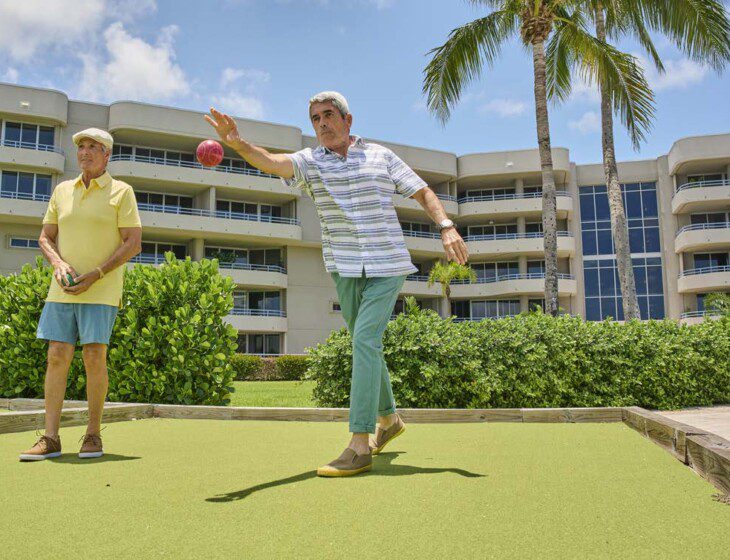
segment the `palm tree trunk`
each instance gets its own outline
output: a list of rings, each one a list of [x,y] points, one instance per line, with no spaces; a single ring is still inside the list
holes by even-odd
[[[546,313],[555,316],[558,311],[557,233],[556,199],[547,103],[546,84],[545,54],[543,41],[537,41],[533,43],[534,89],[536,115],[537,135],[541,165],[543,191],[542,196],[542,202],[543,206],[542,215],[545,261],[545,297]]]
[[[602,139],[603,159],[611,221],[612,233],[623,306],[624,320],[640,319],[640,313],[632,264],[627,223],[615,156],[613,129],[613,116],[610,96],[604,87],[600,84],[602,127]],[[606,34],[603,7],[599,4],[596,10],[596,31],[598,39],[605,42]]]

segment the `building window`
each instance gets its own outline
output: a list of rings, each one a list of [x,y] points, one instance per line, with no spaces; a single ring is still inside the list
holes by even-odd
[[[712,213],[694,213],[690,216],[692,224],[702,224],[723,223],[730,222],[730,213],[726,212],[714,212]]]
[[[184,208],[191,209],[193,206],[193,198],[189,196],[164,193],[160,193],[141,191],[135,191],[135,196],[138,203],[143,204],[173,208]]]
[[[615,259],[584,260],[584,273],[586,301],[586,320],[602,320],[610,317],[617,320],[623,320],[623,311],[617,267]],[[660,319],[665,317],[661,257],[652,257],[650,258],[632,258],[638,300],[642,319]]]
[[[244,214],[263,218],[270,217],[282,217],[282,207],[271,205],[228,200],[216,200],[216,211],[226,214]]]
[[[401,222],[401,226],[403,231],[417,232],[426,233],[431,233],[431,225],[427,223],[407,222]]]
[[[522,191],[526,194],[541,194],[543,189],[541,185],[537,186],[525,186]]]
[[[51,176],[49,175],[3,170],[0,176],[0,193],[8,197],[28,199],[32,200],[37,198],[46,199],[51,195]]]
[[[527,261],[527,270],[528,274],[545,274],[545,261]]]
[[[333,300],[332,305],[332,312],[340,313],[342,310],[339,302],[334,302]]]
[[[238,350],[240,353],[255,354],[262,354],[281,355],[281,334],[247,333],[249,334],[239,334],[238,339]]]
[[[143,242],[141,252],[136,258],[142,261],[149,261],[160,262],[164,261],[164,256],[166,252],[173,252],[177,259],[184,260],[187,255],[187,249],[186,245],[180,244],[163,243],[155,242]]]
[[[729,261],[730,254],[726,253],[698,253],[694,255],[694,268],[705,268],[727,266]]]
[[[53,127],[43,126],[33,124],[5,121],[3,128],[3,140],[9,143],[19,142],[22,146],[49,147],[54,147],[54,138],[55,132]]]
[[[205,257],[209,259],[217,259],[222,263],[233,263],[241,265],[253,264],[255,265],[278,266],[283,266],[282,252],[280,248],[272,249],[249,249],[205,246]]]
[[[651,253],[660,251],[660,244],[657,200],[655,182],[633,183],[621,185],[624,205],[628,222],[630,251],[634,253]],[[587,256],[598,255],[611,255],[615,253],[612,240],[610,214],[605,185],[580,187],[581,226],[583,245],[583,254]]]
[[[515,194],[516,192],[515,188],[496,188],[492,189],[468,190],[467,189],[465,197],[478,197],[486,199],[503,199]]]
[[[724,181],[726,177],[724,173],[715,173],[711,174],[705,174],[687,175],[687,183],[690,184],[694,183],[705,182]]]
[[[542,222],[529,222],[531,223],[526,223],[525,229],[526,233],[542,233],[543,231],[543,226]]]
[[[539,310],[545,311],[545,299],[528,299],[528,311],[533,312]]]
[[[9,237],[9,248],[30,249],[39,249],[39,244],[37,239],[24,238],[14,237]]]
[[[519,263],[515,261],[508,262],[497,262],[475,263],[471,264],[471,267],[475,272],[479,280],[494,280],[505,277],[519,274]]]
[[[452,303],[452,312],[456,317],[477,320],[488,318],[494,318],[518,315],[520,312],[520,304],[519,300],[457,300]]]
[[[281,311],[281,293],[278,291],[248,291],[238,290],[234,292],[234,308],[267,311]]]
[[[513,224],[496,224],[477,226],[468,226],[468,236],[489,236],[511,234],[517,234],[517,223]]]

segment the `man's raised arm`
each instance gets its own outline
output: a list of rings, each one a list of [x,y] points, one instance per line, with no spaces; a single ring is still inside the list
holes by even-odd
[[[290,158],[283,154],[273,154],[262,148],[254,145],[242,139],[238,132],[237,126],[233,118],[216,110],[211,107],[210,112],[212,116],[205,115],[206,121],[213,126],[221,139],[225,144],[234,150],[250,164],[263,172],[276,175],[288,180],[294,176],[294,168]]]

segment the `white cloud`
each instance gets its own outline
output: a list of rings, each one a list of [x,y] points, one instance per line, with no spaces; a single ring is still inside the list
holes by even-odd
[[[103,34],[105,51],[103,55],[81,55],[84,66],[80,94],[86,99],[96,101],[125,98],[136,100],[158,100],[188,93],[190,88],[183,70],[175,61],[173,39],[178,30],[176,26],[169,26],[162,29],[155,45],[146,42],[140,38],[131,36],[119,21],[109,26]]]
[[[152,15],[157,11],[157,7],[156,0],[107,0],[107,5],[105,9],[105,13],[108,18],[122,21],[123,22],[129,22],[141,17]]]
[[[11,83],[17,83],[19,76],[18,70],[12,67],[8,67],[7,71],[1,76],[0,81]]]
[[[264,116],[264,110],[263,103],[257,98],[238,94],[233,92],[220,94],[213,97],[216,107],[223,112],[239,117],[255,119],[262,119]]]
[[[601,131],[601,120],[599,114],[593,111],[588,111],[583,114],[580,119],[568,121],[568,127],[573,130],[577,130],[582,134],[589,134]]]
[[[79,45],[93,35],[103,22],[105,5],[105,0],[55,0],[51,2],[44,0],[0,0],[0,52],[6,51],[14,61],[27,62],[39,51],[44,49],[61,48]]]
[[[266,71],[255,69],[245,69],[241,68],[237,69],[228,67],[221,72],[221,88],[225,88],[243,79],[245,80],[244,87],[249,91],[253,90],[264,83],[268,83],[270,79],[270,74]]]
[[[647,81],[652,88],[657,91],[676,89],[685,89],[690,86],[699,83],[706,77],[710,69],[706,66],[685,58],[674,60],[664,60],[665,73],[659,73],[651,62],[649,62],[645,57],[636,55],[644,69]]]
[[[511,117],[520,115],[524,113],[527,107],[527,106],[524,102],[510,99],[494,99],[478,107],[478,112],[482,114],[495,114],[501,117]]]
[[[593,103],[600,103],[600,92],[598,86],[595,84],[590,84],[579,77],[576,77],[569,97],[569,101]]]

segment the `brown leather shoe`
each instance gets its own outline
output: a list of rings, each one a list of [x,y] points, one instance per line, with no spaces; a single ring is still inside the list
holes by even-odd
[[[405,431],[405,425],[400,416],[396,414],[396,420],[386,430],[379,427],[376,430],[374,445],[372,448],[372,455],[378,455],[387,444]]]
[[[348,447],[337,459],[324,466],[317,469],[317,475],[325,477],[339,477],[350,476],[362,473],[371,470],[372,466],[372,456],[370,453],[361,455],[356,454],[354,450]]]
[[[83,438],[82,446],[78,454],[79,458],[95,458],[103,456],[102,440],[100,434],[86,434]]]
[[[51,458],[59,457],[61,454],[61,446],[60,435],[55,439],[45,435],[42,435],[33,447],[21,453],[19,456],[19,461],[39,461]]]

